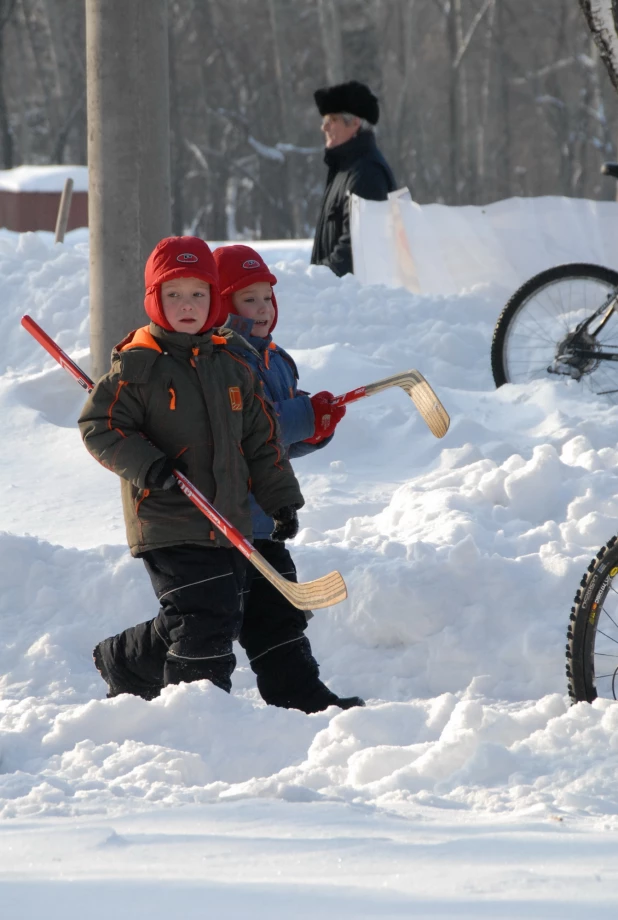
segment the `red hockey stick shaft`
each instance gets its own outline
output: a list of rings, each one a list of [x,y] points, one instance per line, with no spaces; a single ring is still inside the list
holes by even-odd
[[[21,324],[58,363],[73,376],[82,387],[88,391],[92,390],[94,383],[79,367],[54,341],[30,316],[24,315],[21,320]]]
[[[330,402],[332,406],[342,406],[361,399],[369,395],[366,386],[362,386],[350,391],[349,391],[342,395],[333,398]]]
[[[230,523],[221,515],[217,511],[195,486],[181,473],[175,470],[174,473],[182,490],[190,499],[211,521],[230,542],[245,556],[249,559],[255,550],[252,544]],[[45,349],[58,363],[74,377],[81,386],[89,392],[93,389],[94,383],[80,368],[29,315],[24,315],[21,320],[22,325]]]

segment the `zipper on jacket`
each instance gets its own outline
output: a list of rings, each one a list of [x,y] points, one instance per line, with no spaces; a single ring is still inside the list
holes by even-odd
[[[139,509],[142,503],[150,494],[150,489],[144,489],[141,498],[136,502],[135,509],[137,515],[139,513]]]

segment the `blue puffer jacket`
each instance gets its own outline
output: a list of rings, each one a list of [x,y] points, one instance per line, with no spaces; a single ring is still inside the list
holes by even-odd
[[[225,323],[226,327],[241,335],[260,355],[260,360],[250,351],[242,350],[243,360],[250,364],[263,383],[266,396],[275,408],[281,431],[281,439],[290,459],[298,458],[322,448],[332,441],[332,436],[316,445],[305,443],[305,439],[313,436],[315,428],[315,418],[309,395],[297,389],[298,373],[295,363],[289,354],[273,342],[270,335],[263,338],[250,335],[254,321],[231,313]],[[254,539],[269,539],[274,526],[272,518],[265,514],[251,494],[252,527]]]

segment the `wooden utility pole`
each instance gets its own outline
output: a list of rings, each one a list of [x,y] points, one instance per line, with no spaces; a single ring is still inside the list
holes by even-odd
[[[144,291],[143,272],[146,258],[160,239],[171,234],[167,6],[167,0],[86,0],[90,269],[91,373],[95,380],[109,369],[111,349],[131,330],[147,322],[143,307]]]

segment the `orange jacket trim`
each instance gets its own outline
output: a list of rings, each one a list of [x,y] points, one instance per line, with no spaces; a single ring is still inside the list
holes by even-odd
[[[270,365],[270,360],[269,351],[273,351],[277,349],[277,345],[272,340],[268,347],[264,353],[264,360],[266,368],[269,369]]]
[[[136,513],[138,513],[142,502],[150,495],[150,490],[148,489],[144,489],[143,493],[140,499],[137,501],[136,506]]]
[[[272,442],[277,452],[277,459],[274,465],[279,469],[282,469],[278,462],[281,458],[281,453],[278,446],[278,443],[275,437],[275,428],[271,416],[266,407],[265,400],[256,393],[255,396],[260,402],[262,409],[268,420],[270,427],[270,434],[268,441]]]
[[[119,381],[119,383],[114,397],[109,407],[107,419],[109,430],[116,430],[124,439],[126,436],[123,431],[113,424],[112,420],[112,416],[114,408],[119,399],[122,387],[126,385],[126,381]]]
[[[147,325],[136,330],[130,339],[125,339],[118,347],[119,352],[123,352],[133,348],[142,347],[148,348],[156,351],[162,353],[163,349],[152,335]]]

